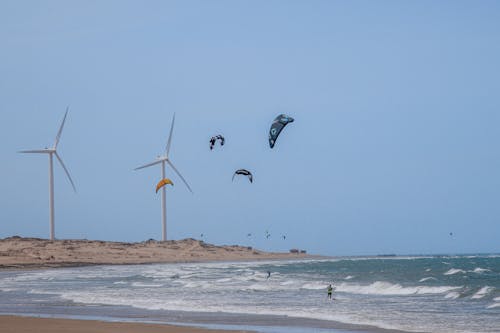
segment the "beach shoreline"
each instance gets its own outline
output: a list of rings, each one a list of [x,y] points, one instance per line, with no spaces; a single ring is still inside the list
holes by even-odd
[[[94,332],[99,333],[121,333],[134,332],[155,333],[159,332],[168,333],[232,333],[236,332],[243,333],[274,333],[307,332],[313,331],[319,333],[407,333],[409,332],[393,329],[385,329],[373,326],[349,324],[332,321],[313,320],[283,316],[269,316],[226,314],[222,313],[212,314],[198,314],[202,317],[186,317],[174,319],[162,319],[146,316],[117,317],[98,315],[80,315],[9,313],[0,313],[0,332],[5,333],[11,332],[34,333],[66,333]]]
[[[161,323],[140,323],[136,322],[108,321],[80,319],[52,318],[48,318],[24,316],[0,315],[0,331],[3,333],[80,333],[88,332],[99,333],[113,333],[117,332],[124,333],[133,333],[137,332],[146,333],[213,333],[217,332],[234,333],[248,333],[251,331],[235,330],[215,330],[200,328],[192,326],[180,326]]]
[[[276,333],[403,333],[429,330],[416,320],[409,325],[391,317],[390,312],[399,310],[391,304],[407,304],[410,299],[415,302],[464,302],[463,298],[455,301],[448,296],[451,290],[459,289],[454,283],[444,282],[434,285],[439,277],[448,280],[461,277],[447,273],[453,271],[476,276],[494,271],[487,258],[469,263],[467,258],[448,258],[445,263],[440,257],[403,258],[397,257],[353,258],[339,261],[339,257],[316,256],[303,253],[272,253],[238,245],[216,246],[192,239],[162,242],[152,240],[136,243],[77,240],[62,240],[50,241],[45,239],[10,237],[0,241],[0,276],[4,282],[0,289],[0,332],[58,332],[51,329],[54,325],[67,328],[61,332],[133,332],[132,328],[103,327],[101,323],[120,323],[136,327],[135,331],[156,333],[155,328],[139,328],[134,325],[170,326],[164,332],[178,333],[241,332]],[[358,276],[365,277],[374,270],[393,272],[403,264],[415,272],[411,278],[390,284],[385,276],[358,281]],[[330,278],[337,282],[338,291],[332,303],[323,297]],[[483,306],[491,308],[496,299],[487,295]],[[33,319],[18,321],[17,317],[54,320],[30,324]],[[486,290],[482,284],[477,284],[474,295],[484,294]],[[421,276],[437,276],[432,280],[413,282]],[[476,329],[480,319],[491,319],[483,315],[473,324],[463,324]],[[400,313],[413,320],[411,309]],[[178,331],[179,327],[192,329],[197,328],[203,331]],[[452,267],[465,267],[465,263],[472,266],[458,270]],[[369,306],[379,299],[375,308]],[[379,307],[388,311],[379,312]]]

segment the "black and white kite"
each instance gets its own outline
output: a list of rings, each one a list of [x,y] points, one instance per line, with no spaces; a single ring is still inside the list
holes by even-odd
[[[271,126],[269,134],[269,142],[270,148],[273,148],[275,144],[278,137],[285,126],[289,123],[293,122],[294,120],[293,118],[284,114],[279,114],[274,120]]]
[[[211,151],[214,147],[217,140],[221,141],[220,142],[220,145],[223,146],[225,142],[225,138],[221,135],[217,135],[212,137],[211,138],[209,142],[210,142],[210,149]]]
[[[247,176],[250,182],[252,183],[253,181],[253,176],[251,172],[245,169],[237,169],[233,175],[232,179],[234,182],[234,179],[236,175],[240,175]]]

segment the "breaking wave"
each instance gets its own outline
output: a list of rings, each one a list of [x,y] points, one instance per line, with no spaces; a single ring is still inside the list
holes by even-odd
[[[437,280],[436,278],[432,277],[427,277],[420,279],[419,282],[424,282],[430,280]]]
[[[343,283],[338,286],[337,291],[349,293],[371,295],[401,295],[424,294],[443,294],[463,287],[445,286],[418,286],[404,287],[399,284],[394,284],[383,281],[377,281],[368,285],[358,285]]]
[[[474,299],[479,299],[484,297],[489,294],[495,289],[494,287],[486,286],[485,286],[475,293],[471,298]]]
[[[460,297],[460,293],[456,292],[457,291],[453,291],[445,295],[445,298],[448,299],[456,299]]]
[[[446,272],[445,271],[444,275],[452,275],[460,273],[467,273],[464,271],[465,270],[452,268],[450,269]]]

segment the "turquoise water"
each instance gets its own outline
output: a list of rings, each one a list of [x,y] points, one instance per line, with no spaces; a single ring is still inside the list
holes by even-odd
[[[262,332],[273,323],[272,317],[281,326],[288,324],[305,332],[339,328],[339,323],[361,325],[414,332],[500,332],[500,256],[490,255],[463,256],[344,258],[319,260],[225,263],[161,264],[128,266],[102,266],[32,271],[0,272],[0,313],[42,312],[55,315],[71,313],[83,315],[97,309],[100,316],[112,313],[116,317],[144,316],[169,321],[207,323],[213,325],[227,323],[232,320],[234,325],[258,326],[261,322]],[[326,286],[331,283],[335,286],[334,301],[326,298]],[[260,316],[261,320],[244,320],[245,316]],[[268,270],[272,274],[268,280]]]

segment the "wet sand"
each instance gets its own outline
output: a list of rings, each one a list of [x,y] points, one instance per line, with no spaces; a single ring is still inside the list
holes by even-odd
[[[135,333],[139,332],[144,333],[208,333],[223,332],[227,333],[236,332],[249,332],[247,331],[210,330],[199,328],[159,324],[126,323],[122,322],[107,322],[92,320],[61,319],[9,316],[0,316],[0,332],[5,333],[100,333]]]

